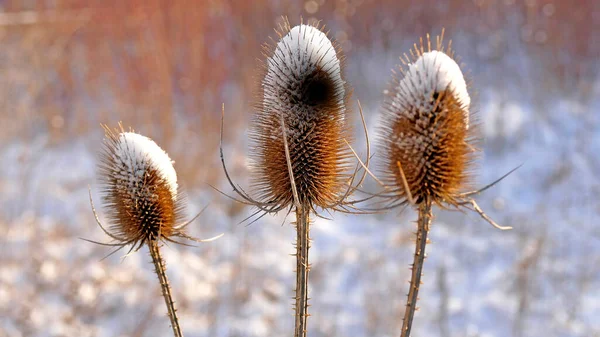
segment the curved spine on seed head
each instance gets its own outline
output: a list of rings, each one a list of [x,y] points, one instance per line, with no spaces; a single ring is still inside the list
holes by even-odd
[[[456,204],[459,193],[470,185],[471,177],[471,167],[477,151],[474,145],[477,128],[473,121],[468,85],[450,47],[446,48],[438,37],[436,50],[431,50],[431,44],[428,37],[426,47],[421,40],[420,48],[416,45],[410,52],[411,56],[405,55],[400,71],[401,78],[395,78],[384,105],[383,114],[383,124],[380,141],[384,150],[385,162],[382,170],[387,184],[393,187],[398,195],[417,204],[424,202],[428,198],[438,205],[445,203]]]
[[[291,28],[286,21],[278,31],[280,39],[265,46],[264,77],[261,82],[262,95],[251,125],[250,136],[254,148],[252,152],[253,186],[258,193],[258,198],[265,202],[278,205],[281,210],[294,204],[293,179],[299,204],[309,207],[319,206],[325,208],[337,202],[342,198],[348,181],[350,165],[349,160],[352,155],[346,143],[351,137],[347,115],[347,102],[351,92],[342,77],[342,59],[341,53],[318,26],[303,24]],[[286,151],[289,156],[289,165],[286,156]]]

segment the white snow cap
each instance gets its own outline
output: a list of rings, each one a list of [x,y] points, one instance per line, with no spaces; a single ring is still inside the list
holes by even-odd
[[[345,91],[341,74],[341,70],[340,61],[337,56],[336,51],[332,43],[325,34],[317,28],[306,24],[302,24],[292,28],[277,44],[273,56],[268,58],[267,63],[268,69],[264,84],[275,87],[287,88],[290,81],[296,76],[301,76],[304,74],[309,74],[318,67],[328,73],[332,81],[336,84],[335,93],[341,93],[339,103],[343,103],[343,99]],[[267,91],[264,98],[278,99],[274,95],[275,93]]]
[[[415,62],[410,64],[408,69],[399,84],[397,97],[403,104],[410,103],[406,100],[412,100],[416,97],[429,97],[435,92],[440,92],[448,89],[452,91],[458,100],[466,109],[466,114],[465,118],[468,126],[468,114],[470,103],[470,97],[468,93],[465,80],[458,64],[451,57],[440,51],[435,50],[423,53]],[[422,102],[412,102],[419,104]]]
[[[118,173],[117,178],[126,180],[132,185],[134,185],[142,180],[149,169],[157,170],[158,175],[166,181],[174,199],[177,195],[177,176],[171,160],[167,153],[158,146],[154,141],[149,138],[133,132],[122,132],[119,136],[117,141],[113,159],[117,165],[122,171]]]

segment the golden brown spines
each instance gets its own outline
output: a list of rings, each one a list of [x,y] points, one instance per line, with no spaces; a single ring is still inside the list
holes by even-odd
[[[106,134],[104,150],[101,155],[99,170],[100,179],[103,185],[103,202],[110,222],[109,231],[115,236],[134,244],[171,237],[177,230],[177,225],[182,223],[183,217],[184,201],[177,191],[176,175],[168,155],[157,146],[153,141],[148,138],[132,132],[121,132],[105,128]]]
[[[341,54],[318,27],[304,24],[292,28],[286,23],[278,33],[281,39],[270,46],[265,66],[265,75],[262,81],[262,98],[252,122],[250,136],[253,143],[253,186],[262,201],[276,203],[285,208],[293,203],[293,195],[285,151],[281,119],[283,118],[294,179],[301,205],[326,207],[338,202],[346,189],[351,153],[344,140],[350,140],[351,136],[347,119],[347,105],[349,90],[341,74]]]
[[[456,204],[456,196],[462,191],[469,187],[471,179],[471,166],[477,151],[474,144],[477,128],[473,121],[467,85],[450,49],[445,50],[438,39],[438,50],[427,49],[422,45],[411,50],[412,59],[406,56],[407,61],[401,71],[402,77],[396,80],[391,89],[384,105],[383,124],[380,140],[383,148],[385,161],[383,168],[384,178],[387,184],[394,187],[398,197],[410,199],[418,204],[424,202],[427,197],[439,206],[442,202]]]

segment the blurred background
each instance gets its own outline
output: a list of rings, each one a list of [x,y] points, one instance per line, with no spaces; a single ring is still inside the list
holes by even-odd
[[[510,233],[497,231],[476,215],[436,210],[414,328],[414,336],[531,336],[600,336],[600,155],[600,1],[518,0],[431,1],[383,0],[234,1],[186,0],[1,0],[0,11],[0,336],[167,336],[171,333],[165,308],[146,248],[122,260],[123,252],[104,259],[111,249],[80,240],[86,238],[105,242],[109,240],[95,224],[88,200],[88,184],[99,204],[95,165],[103,135],[100,123],[116,126],[119,121],[156,141],[174,160],[179,179],[189,196],[189,215],[211,204],[190,229],[194,236],[209,237],[224,231],[222,239],[195,247],[170,246],[163,249],[185,336],[290,336],[293,323],[294,230],[289,218],[267,216],[249,226],[238,223],[253,212],[210,189],[209,183],[229,193],[218,159],[219,122],[222,102],[226,109],[225,151],[227,163],[236,182],[248,187],[246,126],[255,101],[261,45],[275,35],[273,30],[285,14],[293,25],[314,18],[321,20],[346,53],[346,79],[354,89],[353,101],[361,100],[371,133],[376,130],[380,105],[397,59],[425,34],[438,35],[442,28],[471,75],[476,108],[483,124],[483,150],[477,184],[483,186],[520,164],[524,166],[478,198],[479,203],[498,223],[515,227]],[[356,216],[333,215],[333,221],[316,219],[313,226],[310,337],[398,336],[408,287],[416,215],[410,210],[384,214]]]

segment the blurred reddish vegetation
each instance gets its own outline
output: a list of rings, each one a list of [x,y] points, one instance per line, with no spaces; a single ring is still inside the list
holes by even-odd
[[[460,33],[469,41],[487,40],[486,51],[467,53],[481,57],[485,67],[497,65],[487,84],[502,86],[514,84],[516,78],[528,77],[535,90],[573,91],[584,97],[590,92],[597,73],[597,58],[600,54],[599,20],[592,15],[600,9],[600,2],[592,0],[579,1],[576,5],[568,1],[504,0],[447,1],[369,0],[250,1],[134,0],[84,0],[54,1],[52,7],[39,0],[28,7],[15,0],[1,2],[5,12],[0,13],[0,40],[4,47],[2,51],[3,76],[0,80],[3,111],[0,115],[2,129],[1,142],[14,137],[29,139],[40,133],[49,133],[53,142],[100,130],[99,123],[115,124],[120,121],[155,138],[168,149],[176,146],[169,143],[177,139],[178,151],[188,151],[192,145],[194,156],[174,155],[183,174],[194,174],[199,157],[212,156],[217,147],[221,103],[226,103],[229,130],[240,130],[246,120],[244,113],[251,109],[252,95],[256,90],[256,71],[262,43],[267,40],[282,15],[288,15],[292,24],[313,18],[322,19],[345,49],[351,67],[353,50],[367,50],[375,48],[397,53],[399,43],[412,43],[417,36],[439,32],[443,26],[454,35]],[[535,66],[524,70],[511,63],[510,58],[526,55]],[[181,139],[189,141],[186,148]]]

